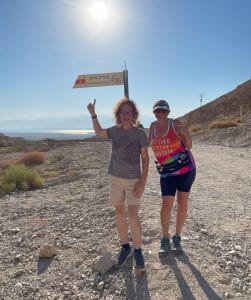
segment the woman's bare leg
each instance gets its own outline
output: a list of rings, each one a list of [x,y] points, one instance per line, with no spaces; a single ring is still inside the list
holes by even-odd
[[[174,196],[163,196],[162,201],[162,205],[160,214],[162,229],[163,237],[165,238],[169,238],[169,229],[171,217],[171,212],[175,198]]]

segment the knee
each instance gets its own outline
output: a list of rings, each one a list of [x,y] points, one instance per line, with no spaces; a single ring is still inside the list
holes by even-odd
[[[116,207],[115,208],[116,216],[122,218],[120,217],[125,217],[126,213],[125,208],[122,206],[118,206]]]
[[[173,207],[173,203],[167,202],[168,201],[162,203],[161,211],[166,213],[171,211],[172,207]]]
[[[177,199],[177,204],[178,208],[182,209],[186,209],[187,207],[187,203],[188,203],[187,199]]]
[[[128,218],[130,223],[138,223],[139,221],[139,219],[138,212],[134,212],[136,211],[132,212],[129,212],[128,214]]]

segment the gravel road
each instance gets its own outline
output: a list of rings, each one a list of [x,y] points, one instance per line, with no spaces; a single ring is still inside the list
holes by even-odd
[[[150,149],[151,163],[147,186],[140,213],[144,233],[143,248],[147,265],[147,276],[139,280],[135,279],[132,272],[132,260],[121,270],[112,269],[104,274],[98,274],[92,266],[107,250],[115,255],[119,245],[113,209],[108,204],[108,179],[106,173],[110,155],[110,142],[84,142],[74,146],[63,147],[46,152],[46,163],[38,168],[47,183],[41,191],[17,192],[0,198],[0,299],[8,300],[27,299],[140,299],[144,300],[189,299],[251,299],[250,223],[251,209],[250,205],[251,161],[250,147],[238,149],[195,143],[193,147],[193,151],[197,164],[197,177],[190,196],[188,217],[182,236],[184,253],[181,257],[171,254],[166,258],[160,260],[157,255],[161,233],[159,215],[161,199],[159,189],[159,180],[153,161],[153,155]],[[39,248],[45,244],[52,244],[60,253],[53,258],[38,259]],[[51,157],[61,152],[64,157],[61,161],[52,162]],[[175,207],[172,216],[171,230],[174,231]]]

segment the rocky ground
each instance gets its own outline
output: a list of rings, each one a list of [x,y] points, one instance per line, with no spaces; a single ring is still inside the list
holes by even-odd
[[[237,148],[242,147],[250,147],[251,145],[251,121],[248,122],[250,123],[240,124],[236,127],[232,127],[217,129],[203,129],[197,132],[193,132],[192,134],[193,140],[201,143],[205,143],[209,144],[226,146],[229,147],[233,147]]]
[[[0,299],[8,300],[27,299],[140,299],[144,300],[189,299],[251,299],[250,222],[251,209],[250,204],[250,168],[251,161],[250,148],[239,149],[195,143],[192,149],[197,162],[197,176],[190,198],[188,218],[182,235],[184,252],[182,256],[171,254],[166,258],[160,260],[157,255],[161,233],[159,215],[161,199],[159,189],[159,179],[154,167],[153,156],[150,150],[151,162],[149,176],[140,214],[143,228],[143,250],[147,266],[147,275],[141,279],[135,279],[132,270],[132,261],[128,261],[127,265],[120,270],[111,269],[104,274],[99,274],[93,267],[95,262],[107,251],[115,255],[119,247],[114,212],[108,204],[108,178],[106,173],[110,154],[110,142],[84,142],[71,146],[66,146],[45,152],[47,162],[38,168],[47,183],[42,190],[18,192],[0,198]],[[39,248],[45,244],[53,245],[60,253],[53,258],[38,259]],[[0,160],[16,157],[21,153],[0,155]],[[57,161],[52,158],[59,154],[63,154],[63,160]],[[172,233],[175,225],[172,221]],[[174,207],[173,220],[176,213]]]

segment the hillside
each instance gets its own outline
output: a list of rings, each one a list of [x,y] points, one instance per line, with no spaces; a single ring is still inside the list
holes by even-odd
[[[191,132],[194,141],[217,145],[236,147],[244,147],[251,146],[251,84],[251,80],[248,80],[232,91],[190,112],[179,118],[188,128],[199,125],[198,126],[202,129],[196,132]],[[220,128],[212,129],[208,129],[208,124],[214,121],[218,121],[221,120],[239,120],[240,122],[238,126],[219,129]]]
[[[209,123],[215,120],[228,119],[240,119],[240,107],[242,106],[243,119],[243,123],[249,123],[250,125],[251,119],[251,79],[242,84],[232,91],[192,111],[179,118],[183,122],[189,127],[192,125],[202,124],[200,125],[205,126]]]

